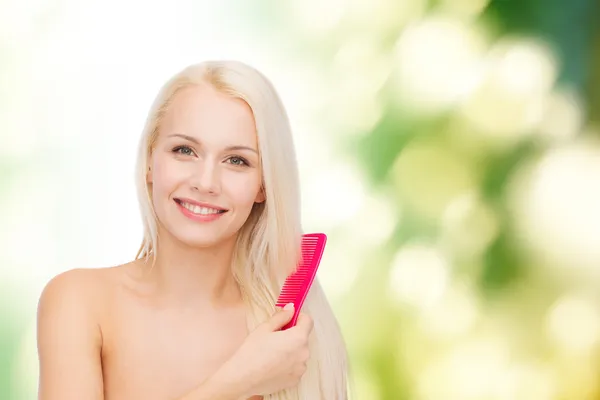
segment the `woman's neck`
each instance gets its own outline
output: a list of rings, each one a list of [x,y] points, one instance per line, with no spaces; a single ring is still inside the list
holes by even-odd
[[[226,241],[214,246],[203,248],[196,248],[188,246],[167,233],[160,232],[155,264],[152,267],[152,258],[143,264],[144,280],[152,284],[158,296],[170,302],[190,305],[194,304],[201,305],[224,306],[241,303],[241,293],[231,271],[231,265],[236,238],[232,237]]]

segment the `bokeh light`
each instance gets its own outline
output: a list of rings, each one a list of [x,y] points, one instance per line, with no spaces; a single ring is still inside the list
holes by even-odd
[[[523,241],[549,265],[555,265],[569,270],[570,274],[575,273],[581,277],[595,280],[599,279],[600,251],[600,166],[600,148],[596,140],[591,142],[579,142],[551,150],[536,163],[524,171],[520,179],[515,180],[514,201],[518,232],[527,241]]]
[[[440,15],[426,18],[407,27],[398,40],[396,51],[396,79],[397,91],[402,107],[413,109],[417,112],[438,112],[455,103],[463,96],[471,90],[480,73],[482,52],[484,44],[482,39],[473,28],[455,19]]]
[[[400,302],[405,302],[417,308],[427,309],[437,303],[441,298],[448,284],[449,276],[449,267],[443,255],[435,249],[424,244],[414,243],[401,248],[394,258],[390,279],[390,283],[393,296]]]

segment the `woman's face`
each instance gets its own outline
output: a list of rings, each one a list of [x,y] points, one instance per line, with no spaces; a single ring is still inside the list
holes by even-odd
[[[261,185],[262,180],[254,117],[250,108],[244,101],[219,92],[208,85],[199,85],[182,89],[174,97],[160,123],[157,140],[151,156],[148,180],[151,185],[154,207],[160,223],[170,234],[185,244],[196,247],[212,246],[232,237],[237,233],[247,219],[255,202],[265,201]]]

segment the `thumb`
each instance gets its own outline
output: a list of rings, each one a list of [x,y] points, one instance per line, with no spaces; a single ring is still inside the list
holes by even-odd
[[[291,320],[294,314],[294,303],[287,303],[284,308],[274,314],[273,315],[270,320],[267,321],[267,326],[271,331],[275,331],[279,330],[286,324]]]

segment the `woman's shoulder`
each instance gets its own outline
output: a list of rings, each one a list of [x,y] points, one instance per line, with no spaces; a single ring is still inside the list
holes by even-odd
[[[89,317],[98,316],[111,296],[114,289],[117,285],[118,278],[125,265],[104,268],[78,268],[65,271],[54,276],[45,285],[40,296],[38,306],[38,314],[48,312],[55,314],[69,314],[73,316],[86,313]]]
[[[101,280],[104,280],[109,269],[114,267],[108,268],[77,268],[68,270],[60,273],[51,278],[44,289],[57,287],[61,289],[68,289],[68,290],[89,288],[91,286],[96,286],[101,283]]]
[[[46,396],[57,398],[56,393],[70,393],[69,398],[102,398],[102,376],[101,357],[104,341],[102,321],[107,312],[114,283],[115,268],[99,269],[78,268],[59,273],[47,282],[40,296],[37,315],[37,344],[40,363],[40,388]]]
[[[56,297],[65,298],[75,297],[82,301],[86,299],[92,299],[104,293],[114,280],[115,272],[123,266],[118,267],[98,268],[78,268],[65,271],[58,274],[51,278],[46,284],[42,292],[41,299],[49,297],[52,298]]]

